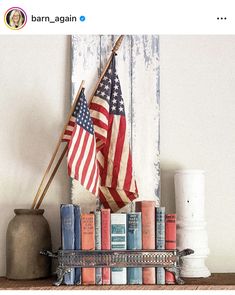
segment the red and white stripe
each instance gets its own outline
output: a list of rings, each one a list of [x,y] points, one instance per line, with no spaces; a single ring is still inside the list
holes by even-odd
[[[74,117],[71,117],[70,123],[66,129],[63,139],[63,141],[67,141],[69,142],[67,158],[68,166],[68,174],[73,178],[77,180],[88,190],[92,193],[97,196],[99,188],[99,171],[97,162],[96,157],[96,144],[94,135],[88,132],[83,128],[75,122]],[[73,128],[70,127],[73,126]]]
[[[132,160],[129,145],[126,127],[126,116],[109,114],[109,104],[105,100],[95,96],[90,106],[91,117],[93,121],[97,145],[97,158],[99,165],[101,180],[101,184],[99,192],[99,197],[105,208],[109,208],[114,212],[123,207],[132,201],[137,197],[137,189],[132,170]]]
[[[76,120],[77,119],[73,116],[71,116],[71,117],[64,133],[62,140],[65,141],[69,142],[71,139],[71,138],[75,124]]]
[[[102,148],[106,143],[107,135],[109,124],[109,115],[110,117],[109,110],[109,103],[103,99],[100,98],[96,96],[94,96],[90,105],[90,111],[92,122],[93,120],[94,129],[96,137],[96,145],[97,151],[101,150]]]

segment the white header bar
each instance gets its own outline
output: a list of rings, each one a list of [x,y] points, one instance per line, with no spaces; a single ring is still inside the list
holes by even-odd
[[[0,34],[235,34],[235,17],[234,0],[145,0],[140,1],[128,0],[120,0],[116,1],[106,0],[72,0],[62,1],[42,0],[38,1],[26,0],[18,1],[0,0]],[[13,13],[11,13],[15,6],[22,10],[24,25],[19,29],[12,24]]]

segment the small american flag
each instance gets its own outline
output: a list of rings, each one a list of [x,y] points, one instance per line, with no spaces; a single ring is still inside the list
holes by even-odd
[[[82,90],[77,104],[66,129],[62,140],[69,143],[68,148],[67,158],[68,166],[68,174],[73,178],[77,180],[88,190],[95,195],[98,195],[99,183],[99,172],[96,157],[96,144],[95,140],[93,124],[91,120],[90,113],[88,108],[86,99],[84,94],[84,90]]]
[[[99,192],[99,197],[105,208],[109,208],[114,212],[118,210],[137,198],[137,188],[132,169],[132,160],[126,127],[126,120],[123,100],[119,78],[116,72],[115,61],[115,57],[113,57],[110,65],[100,83],[90,105],[90,110],[95,132],[97,152],[97,158],[99,166],[101,180]]]

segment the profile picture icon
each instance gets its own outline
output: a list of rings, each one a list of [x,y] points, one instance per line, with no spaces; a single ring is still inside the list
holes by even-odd
[[[13,30],[17,30],[22,29],[25,25],[27,21],[27,16],[25,12],[22,8],[17,7],[13,7],[9,9],[8,9],[5,14],[5,23],[7,27]]]

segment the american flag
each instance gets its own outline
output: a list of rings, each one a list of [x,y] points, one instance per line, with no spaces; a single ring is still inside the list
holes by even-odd
[[[101,181],[99,192],[99,197],[105,208],[109,208],[114,212],[118,210],[137,198],[137,188],[135,180],[133,176],[131,151],[130,151],[126,126],[126,120],[123,100],[119,78],[116,72],[115,60],[115,56],[114,56],[109,67],[101,81],[93,98],[90,105],[90,111],[95,131],[97,152],[97,158],[99,166]]]
[[[99,183],[99,172],[96,157],[96,144],[95,140],[93,124],[91,120],[90,113],[88,108],[86,99],[84,94],[84,90],[82,90],[77,104],[66,129],[62,140],[69,143],[67,156],[68,168],[68,174],[73,178],[77,180],[88,190],[95,195],[98,195]]]

